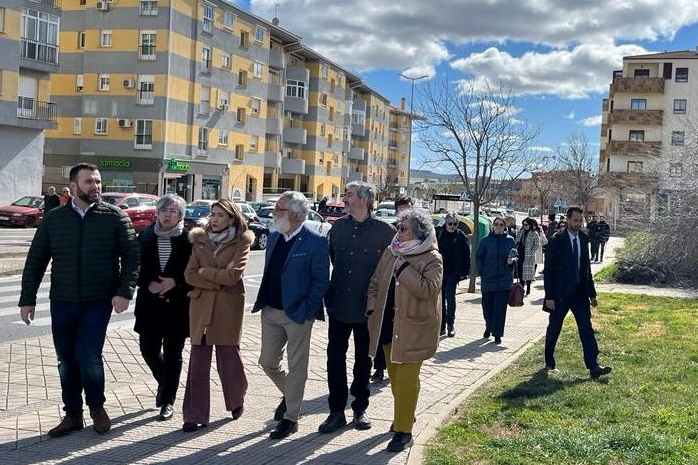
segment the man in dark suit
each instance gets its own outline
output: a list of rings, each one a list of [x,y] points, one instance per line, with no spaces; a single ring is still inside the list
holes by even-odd
[[[575,318],[583,348],[585,365],[590,371],[591,378],[596,379],[611,372],[611,367],[598,365],[598,348],[591,322],[591,313],[590,306],[597,307],[596,292],[590,267],[589,246],[589,237],[581,231],[583,220],[583,211],[578,207],[570,207],[567,211],[567,228],[554,236],[547,245],[544,270],[545,308],[550,311],[549,322],[546,333],[545,352],[546,369],[550,372],[557,372],[554,356],[554,351],[566,314],[571,310]]]

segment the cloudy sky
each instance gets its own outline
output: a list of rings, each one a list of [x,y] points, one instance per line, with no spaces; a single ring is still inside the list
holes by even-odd
[[[282,26],[302,37],[304,42],[338,63],[359,73],[367,83],[396,104],[410,93],[410,83],[398,77],[401,72],[414,76],[429,75],[431,79],[486,81],[502,84],[516,95],[517,117],[541,129],[537,146],[554,148],[572,133],[584,133],[595,145],[599,137],[601,100],[607,93],[613,70],[620,69],[623,56],[662,51],[695,49],[698,44],[698,0],[401,0],[389,2],[382,0],[238,0],[240,5],[269,20],[277,12]]]

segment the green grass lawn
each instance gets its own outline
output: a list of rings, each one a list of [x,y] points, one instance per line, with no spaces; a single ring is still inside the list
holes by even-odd
[[[556,350],[556,360],[561,373],[548,377],[543,369],[543,340],[539,341],[516,362],[470,398],[460,414],[431,441],[426,451],[424,463],[428,465],[455,464],[481,465],[490,464],[525,465],[605,464],[612,465],[640,464],[655,465],[698,464],[698,300],[665,298],[622,294],[604,294],[599,297],[600,307],[593,313],[593,322],[601,352],[600,363],[613,366],[614,372],[600,381],[591,381],[583,363],[582,352],[572,314],[568,316]]]

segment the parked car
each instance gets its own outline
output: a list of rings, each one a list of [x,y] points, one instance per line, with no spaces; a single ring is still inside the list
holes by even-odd
[[[262,201],[260,202],[248,202],[248,206],[249,205],[256,211],[254,212],[258,212],[261,208],[271,206],[273,207],[276,203],[267,201]]]
[[[392,208],[381,208],[376,210],[374,214],[379,220],[392,224],[397,221],[397,216],[396,211]]]
[[[210,205],[201,203],[194,205],[188,205],[185,210],[184,225],[187,230],[191,230],[195,227],[200,227],[204,228],[209,224]],[[254,232],[255,238],[252,248],[261,250],[265,250],[267,246],[268,238],[270,232],[268,227],[262,223],[248,218],[248,228]]]
[[[386,209],[394,209],[395,207],[395,202],[396,201],[393,200],[389,201],[384,201],[380,202],[376,208],[376,212],[377,210]]]
[[[257,212],[250,204],[243,202],[236,202],[236,203],[240,208],[242,212],[243,215],[249,220],[259,221],[259,217],[257,216]]]
[[[155,195],[135,193],[129,193],[110,192],[102,194],[102,200],[107,203],[114,205],[124,210],[130,218],[137,233],[149,227],[155,221],[157,214],[156,206],[159,198]]]
[[[327,220],[329,224],[333,224],[336,219],[345,216],[346,214],[344,211],[344,202],[329,202],[321,208],[319,208],[317,213],[319,214]]]
[[[0,225],[27,227],[33,227],[39,224],[43,217],[43,197],[39,196],[25,196],[12,203],[12,204],[0,207]]]
[[[330,222],[314,211],[310,210],[304,223],[309,229],[317,232],[323,236],[327,236],[328,233],[332,226]],[[273,230],[273,215],[274,207],[264,207],[259,210],[258,214],[259,220]]]

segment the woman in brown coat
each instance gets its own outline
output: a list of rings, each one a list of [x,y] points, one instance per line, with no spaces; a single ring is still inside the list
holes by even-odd
[[[216,361],[227,410],[232,412],[233,419],[238,419],[242,414],[247,382],[239,350],[245,301],[245,291],[242,279],[248,260],[250,248],[255,236],[249,229],[239,207],[232,200],[222,199],[212,205],[209,224],[206,229],[194,228],[188,236],[193,245],[192,254],[185,272],[185,279],[193,288],[189,313],[190,321],[191,353],[183,407],[184,431],[194,431],[209,422],[210,408],[210,372],[213,345],[216,345]]]
[[[386,448],[391,452],[399,452],[412,444],[412,430],[420,387],[419,375],[422,363],[434,355],[438,345],[442,314],[441,309],[441,290],[443,275],[443,262],[439,252],[432,220],[424,210],[409,209],[398,216],[398,231],[391,245],[384,251],[369,284],[367,305],[368,325],[370,339],[369,354],[374,357],[378,350],[384,350],[394,401],[394,420],[392,429],[394,436]]]

